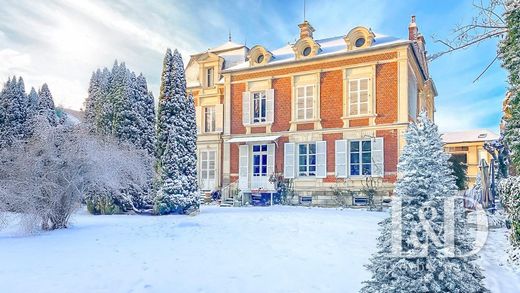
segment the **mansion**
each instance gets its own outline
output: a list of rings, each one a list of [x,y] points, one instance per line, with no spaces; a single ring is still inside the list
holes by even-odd
[[[350,29],[343,35],[315,40],[313,27],[307,20],[299,25],[299,38],[296,42],[274,50],[258,44],[250,48],[230,41],[191,57],[186,69],[187,89],[195,97],[198,131],[198,169],[200,188],[206,192],[231,188],[246,193],[276,193],[270,177],[276,174],[292,181],[295,194],[301,199],[305,198],[315,205],[332,205],[331,190],[338,184],[352,190],[360,190],[368,178],[377,179],[379,188],[390,194],[397,177],[398,157],[405,141],[404,134],[409,122],[415,120],[421,110],[425,110],[430,118],[434,119],[436,89],[428,70],[424,38],[419,32],[413,16],[408,28],[408,39],[401,39],[376,33],[362,26]]]

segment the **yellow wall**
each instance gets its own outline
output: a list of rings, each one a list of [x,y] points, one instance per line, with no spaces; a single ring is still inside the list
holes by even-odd
[[[445,144],[445,148],[448,153],[455,154],[466,154],[467,160],[467,165],[468,187],[470,188],[474,185],[477,174],[479,171],[479,155],[486,159],[487,163],[489,164],[491,160],[491,156],[483,147],[485,141],[479,142],[469,142],[453,143]],[[452,148],[467,148],[467,150],[455,150]]]

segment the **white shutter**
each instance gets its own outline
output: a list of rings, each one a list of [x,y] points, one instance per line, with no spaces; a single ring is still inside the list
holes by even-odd
[[[274,121],[274,89],[269,89],[267,90],[266,91],[266,105],[267,103],[266,119],[267,123],[273,123]]]
[[[244,125],[248,125],[251,124],[250,109],[250,96],[251,98],[250,92],[243,92],[242,103],[242,113],[243,123]]]
[[[383,138],[373,138],[372,141],[371,159],[372,163],[372,176],[381,177],[385,176],[384,175],[384,143]]]
[[[267,157],[267,176],[269,177],[274,174],[275,170],[275,144],[268,144],[267,147],[268,156]]]
[[[204,126],[203,123],[203,119],[202,115],[203,115],[202,111],[202,107],[198,106],[196,108],[196,116],[197,132],[198,134],[202,133],[202,130]]]
[[[284,146],[284,177],[288,179],[296,178],[295,177],[295,149],[296,145],[293,143],[285,143]]]
[[[316,178],[325,178],[327,175],[327,165],[326,163],[327,159],[326,154],[327,156],[327,150],[326,141],[317,141],[316,144]]]
[[[348,152],[347,151],[348,141],[346,140],[336,140],[335,143],[335,176],[338,178],[344,178],[348,177],[347,174],[347,156]]]
[[[242,190],[247,190],[249,186],[248,183],[248,179],[249,153],[249,146],[247,145],[242,145],[240,146],[239,147],[239,188]]]
[[[219,104],[215,106],[215,116],[216,114],[215,120],[216,124],[215,125],[216,128],[215,129],[216,132],[222,132],[223,130],[223,110],[224,106],[223,104]]]

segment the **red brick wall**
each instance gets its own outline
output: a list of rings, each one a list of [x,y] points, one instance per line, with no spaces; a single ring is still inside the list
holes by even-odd
[[[384,169],[385,173],[384,180],[390,182],[395,182],[397,177],[398,152],[398,143],[397,130],[379,130],[375,132],[377,137],[383,137],[384,141]]]
[[[297,124],[297,130],[314,130],[314,123],[305,123],[303,124]]]
[[[320,80],[320,109],[321,123],[323,128],[343,128],[343,122],[341,118],[343,115],[343,75],[341,70],[336,70],[338,71],[322,72]]]
[[[382,124],[393,123],[397,121],[398,105],[397,89],[398,87],[398,79],[397,62],[389,63],[377,65],[376,70],[376,107],[377,111],[376,124]]]
[[[239,144],[235,143],[231,143],[230,146],[230,173],[238,173],[239,171]]]
[[[365,119],[357,119],[349,120],[349,126],[352,127],[368,126],[369,124],[369,119],[367,118]]]
[[[264,126],[260,127],[252,127],[251,129],[251,133],[265,133],[266,131],[266,127]]]
[[[323,134],[323,140],[327,142],[327,173],[330,172],[335,172],[335,141],[337,140],[341,140],[343,137],[342,133],[335,133],[331,134]],[[323,180],[326,182],[334,182],[336,181],[336,177],[332,175],[331,176],[327,175],[327,177]]]
[[[275,105],[274,122],[271,129],[274,132],[285,131],[289,130],[290,126],[291,114],[291,90],[292,92],[291,77],[282,77],[284,78],[272,79],[272,86],[274,90],[275,99],[274,100]]]
[[[275,172],[283,174],[284,170],[284,144],[288,142],[290,142],[289,141],[288,137],[284,136],[285,137],[280,137],[277,142],[277,145],[275,153]]]
[[[242,117],[242,93],[245,92],[245,83],[240,83],[236,84],[231,84],[231,96],[230,94],[231,100],[231,134],[246,134],[245,128],[243,124]]]

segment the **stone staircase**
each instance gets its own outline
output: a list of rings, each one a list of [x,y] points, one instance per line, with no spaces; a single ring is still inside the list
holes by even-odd
[[[222,188],[221,191],[220,207],[234,207],[236,203],[234,197],[237,190],[237,186],[238,184],[237,182],[233,182],[228,185]]]

